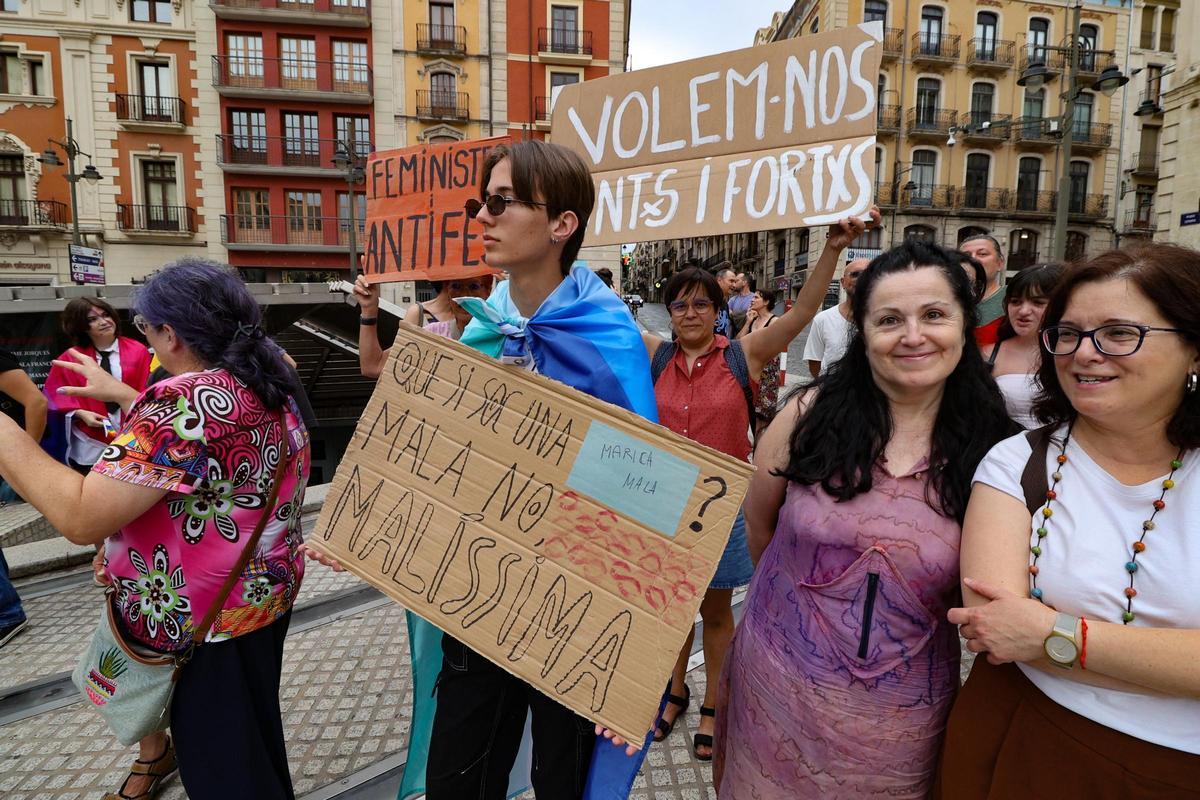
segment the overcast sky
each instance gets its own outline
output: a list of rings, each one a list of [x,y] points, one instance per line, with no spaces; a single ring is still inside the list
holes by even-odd
[[[757,29],[768,25],[774,12],[791,7],[791,0],[709,0],[700,4],[692,0],[631,0],[630,51],[632,68],[636,70],[751,46]]]

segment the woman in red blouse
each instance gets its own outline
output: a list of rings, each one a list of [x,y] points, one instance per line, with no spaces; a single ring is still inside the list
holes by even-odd
[[[785,350],[816,314],[834,272],[839,254],[864,231],[879,224],[879,209],[872,207],[869,222],[851,218],[830,226],[825,250],[792,308],[773,324],[753,332],[734,343],[713,331],[717,316],[724,303],[724,295],[713,274],[700,268],[687,268],[673,275],[664,289],[664,301],[670,313],[675,343],[646,332],[642,337],[652,361],[661,348],[671,348],[658,357],[669,358],[654,384],[660,423],[676,433],[740,459],[750,460],[751,405],[729,362],[738,363],[725,349],[740,346],[751,390],[757,396],[759,379],[766,364]],[[734,628],[731,600],[733,590],[749,583],[753,570],[745,539],[744,522],[739,514],[720,564],[700,607],[707,682],[699,730],[692,747],[698,760],[712,759],[712,733],[718,681]],[[690,690],[684,681],[693,640],[690,634],[678,657],[672,679],[669,703],[658,726],[656,741],[664,740],[690,702]]]

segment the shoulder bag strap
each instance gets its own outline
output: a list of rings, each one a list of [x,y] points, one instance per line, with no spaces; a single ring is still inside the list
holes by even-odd
[[[996,341],[986,361],[986,363],[990,370],[994,370],[995,362],[1002,342]]]
[[[281,429],[281,440],[280,457],[276,467],[271,489],[264,511],[246,544],[239,559],[217,594],[216,599],[193,636],[194,646],[202,643],[215,621],[229,594],[251,557],[268,521],[274,514],[281,483],[286,473],[288,457],[288,433],[284,408],[280,407],[277,419]]]
[[[1045,502],[1048,485],[1046,463],[1051,437],[1056,425],[1049,425],[1026,432],[1026,437],[1033,449],[1022,473],[1020,481],[1028,510],[1032,517]]]
[[[754,424],[756,414],[753,393],[750,383],[748,367],[743,348],[740,342],[736,340],[730,340],[728,346],[725,350],[725,359],[733,375],[742,389],[747,405],[750,423]]]
[[[675,354],[675,343],[663,341],[659,346],[655,352],[652,360],[651,367],[652,385],[657,383],[657,381]]]

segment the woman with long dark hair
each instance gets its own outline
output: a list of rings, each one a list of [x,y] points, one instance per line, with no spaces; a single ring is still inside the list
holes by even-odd
[[[973,470],[990,446],[1015,429],[975,344],[973,290],[956,253],[910,240],[876,258],[859,279],[851,307],[856,328],[847,353],[802,396],[789,401],[757,444],[755,473],[744,505],[751,553],[758,565],[722,681],[717,720],[717,759],[714,775],[721,798],[924,798],[929,791],[938,744],[958,681],[959,649],[955,628],[944,620],[946,611],[958,601],[958,542]]]

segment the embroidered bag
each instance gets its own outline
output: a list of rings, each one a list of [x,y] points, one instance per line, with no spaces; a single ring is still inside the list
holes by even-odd
[[[279,491],[286,469],[286,420],[282,408],[278,417],[285,441],[265,508],[237,563],[228,576],[199,627],[195,628],[191,647],[184,654],[172,655],[157,653],[125,640],[114,618],[112,596],[116,592],[111,585],[106,592],[99,623],[90,644],[72,673],[72,681],[81,693],[103,717],[118,740],[124,745],[132,744],[149,734],[169,727],[169,710],[176,680],[195,648],[201,644],[254,551],[268,520],[273,514]]]

